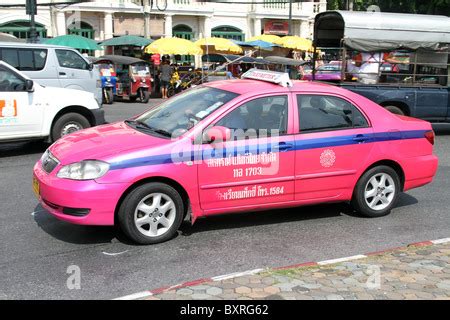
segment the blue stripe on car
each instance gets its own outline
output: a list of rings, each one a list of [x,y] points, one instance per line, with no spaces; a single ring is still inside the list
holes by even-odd
[[[215,154],[214,150],[202,150],[202,154],[191,152],[182,155],[170,154],[155,155],[141,158],[129,159],[117,162],[111,163],[110,169],[113,170],[144,166],[178,163],[197,160],[205,160],[213,158],[223,158],[229,156],[245,155],[251,151],[256,154],[272,152],[279,152],[277,144],[267,144],[251,146],[247,145],[242,147],[236,147],[231,150],[223,150],[221,155]],[[322,138],[306,139],[292,141],[293,147],[285,152],[298,150],[302,150],[358,144],[359,142],[354,140],[355,135],[339,136]],[[414,130],[412,131],[399,131],[372,133],[363,134],[367,139],[365,143],[424,138],[424,135],[427,130]]]

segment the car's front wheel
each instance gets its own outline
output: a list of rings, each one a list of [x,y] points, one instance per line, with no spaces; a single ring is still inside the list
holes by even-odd
[[[91,126],[88,120],[83,115],[76,113],[67,113],[58,118],[55,122],[52,128],[51,135],[51,141],[55,141],[64,136],[83,129],[88,128]]]
[[[380,217],[389,214],[397,199],[401,188],[399,175],[397,173],[393,168],[386,166],[377,166],[365,172],[359,180],[355,188],[352,201],[352,204],[355,210],[361,214],[368,217]]]
[[[176,189],[166,184],[154,182],[142,185],[133,190],[126,196],[119,209],[118,214],[118,221],[121,228],[128,237],[139,244],[153,244],[163,242],[172,238],[176,233],[182,222],[184,214],[184,207],[182,198]]]

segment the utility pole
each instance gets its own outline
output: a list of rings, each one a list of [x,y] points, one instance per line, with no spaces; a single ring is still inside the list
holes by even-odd
[[[30,17],[30,33],[29,42],[34,43],[38,42],[37,41],[37,33],[35,20],[35,16],[37,13],[37,5],[36,0],[26,0],[26,14],[31,16]]]
[[[289,12],[288,29],[288,35],[292,35],[292,1],[294,0],[289,0]]]

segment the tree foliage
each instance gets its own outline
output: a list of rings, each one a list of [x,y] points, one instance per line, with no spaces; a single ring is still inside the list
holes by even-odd
[[[353,10],[358,11],[365,11],[369,6],[374,5],[378,6],[382,12],[411,13],[419,14],[450,15],[450,0],[328,0],[327,5],[329,10],[346,10],[349,2],[353,2]]]

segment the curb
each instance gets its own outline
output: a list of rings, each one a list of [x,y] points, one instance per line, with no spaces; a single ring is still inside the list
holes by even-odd
[[[198,285],[209,282],[215,282],[238,277],[257,274],[265,270],[283,270],[295,268],[317,266],[321,266],[339,263],[348,261],[357,260],[369,257],[383,254],[398,250],[402,250],[413,247],[423,247],[446,243],[450,243],[450,238],[441,238],[443,239],[432,240],[413,243],[404,246],[391,248],[380,251],[333,259],[325,260],[317,262],[308,262],[292,265],[273,268],[261,268],[239,272],[208,278],[204,278],[174,285],[136,293],[113,299],[114,300],[131,300],[147,298],[154,295],[162,293],[166,291]]]

